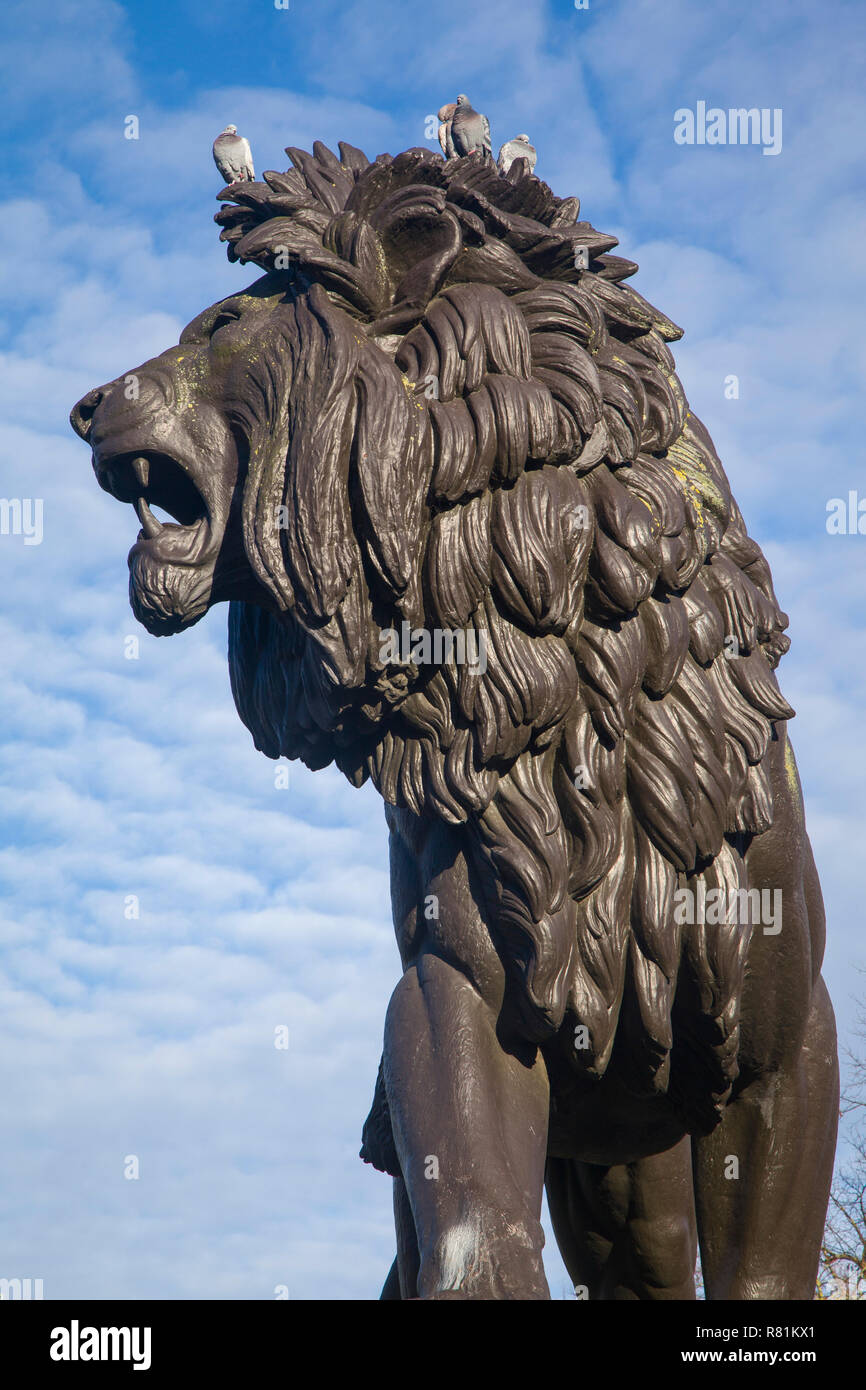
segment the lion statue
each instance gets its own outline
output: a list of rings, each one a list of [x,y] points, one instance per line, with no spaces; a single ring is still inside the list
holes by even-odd
[[[547,1299],[540,1211],[545,1184],[556,1237],[579,1298],[694,1299],[697,1244],[709,1299],[811,1299],[834,1159],[838,1079],[833,1012],[821,975],[825,918],[775,666],[790,645],[765,558],[747,530],[707,431],[688,409],[669,345],[682,331],[625,282],[638,268],[518,159],[505,176],[483,152],[447,159],[424,148],[370,161],[355,147],[312,151],[289,148],[293,169],[224,188],[217,218],[230,260],[258,265],[264,276],[201,313],[165,353],[86,395],[71,413],[103,489],[135,506],[142,528],[129,556],[131,607],[151,634],[176,634],[228,599],[230,681],[238,710],[261,752],[322,768],[333,761],[356,787],[370,777],[387,804],[394,922],[404,971],[388,1007],[383,1055],[361,1156],[393,1177],[397,1254],[383,1298]]]

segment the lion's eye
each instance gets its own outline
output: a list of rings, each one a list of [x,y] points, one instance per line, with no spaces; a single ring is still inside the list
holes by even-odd
[[[216,316],[211,326],[210,330],[211,336],[224,327],[239,320],[240,314],[235,310],[228,308],[223,308]]]

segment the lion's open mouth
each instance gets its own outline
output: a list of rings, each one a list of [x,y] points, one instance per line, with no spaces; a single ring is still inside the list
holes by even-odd
[[[142,535],[148,539],[156,539],[165,528],[175,529],[192,527],[207,519],[208,511],[205,501],[189,474],[170,455],[149,451],[117,455],[95,465],[99,484],[119,500],[132,503],[142,524]],[[173,516],[177,524],[161,522],[152,512],[154,505]]]
[[[99,485],[119,500],[132,503],[142,528],[129,554],[131,603],[138,619],[154,634],[167,635],[196,622],[208,609],[212,587],[215,555],[219,542],[206,500],[185,468],[171,456],[155,451],[133,451],[93,460]],[[175,519],[162,521],[152,508],[158,508]]]

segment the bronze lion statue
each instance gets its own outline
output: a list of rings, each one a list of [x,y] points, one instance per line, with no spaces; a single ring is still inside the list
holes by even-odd
[[[83,397],[71,415],[104,489],[136,507],[142,528],[129,556],[131,606],[150,633],[174,634],[228,599],[230,680],[238,710],[261,752],[321,768],[333,761],[357,787],[369,777],[383,796],[390,833],[393,913],[403,972],[388,1009],[382,1062],[361,1156],[393,1176],[398,1252],[382,1297],[547,1299],[540,1214],[545,1183],[557,1240],[580,1298],[693,1299],[697,1241],[709,1299],[811,1299],[834,1156],[838,1082],[833,1012],[821,975],[825,920],[776,668],[789,643],[766,560],[747,530],[707,431],[688,409],[669,345],[682,331],[625,282],[638,268],[518,159],[505,176],[483,152],[447,159],[421,148],[371,161],[345,143],[337,156],[318,142],[311,153],[289,148],[293,169],[225,188],[217,218],[232,261],[257,264],[264,277],[199,314],[173,348]]]

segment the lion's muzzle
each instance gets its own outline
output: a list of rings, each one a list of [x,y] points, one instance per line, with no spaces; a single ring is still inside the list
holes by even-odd
[[[138,620],[155,635],[168,635],[189,626],[203,616],[213,600],[214,575],[231,501],[231,486],[226,477],[234,458],[224,432],[215,427],[206,402],[185,399],[188,409],[178,411],[178,383],[173,376],[174,363],[167,354],[126,377],[90,391],[74,407],[69,418],[76,433],[91,445],[93,468],[100,486],[114,497],[133,506],[141,528],[129,555],[131,604]]]

